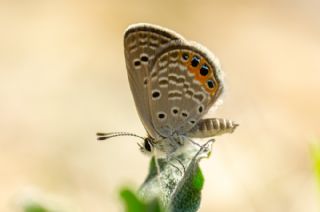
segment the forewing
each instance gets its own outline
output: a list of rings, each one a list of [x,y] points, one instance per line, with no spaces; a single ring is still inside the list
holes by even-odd
[[[174,40],[182,40],[183,38],[175,32],[158,26],[147,24],[137,24],[127,27],[129,28],[125,31],[124,40],[124,46],[125,58],[129,82],[137,110],[140,118],[149,135],[156,139],[157,134],[152,124],[152,120],[150,115],[149,100],[150,97],[147,90],[148,78],[150,73],[149,64],[155,57],[155,52],[165,45]]]
[[[150,84],[148,82],[148,88],[151,99],[150,104],[152,123],[154,127],[161,136],[166,137],[177,135],[184,135],[195,126],[202,117],[216,101],[222,92],[223,88],[222,78],[220,68],[216,59],[211,53],[199,44],[179,40],[170,43],[165,46],[156,54],[155,59],[151,64]]]

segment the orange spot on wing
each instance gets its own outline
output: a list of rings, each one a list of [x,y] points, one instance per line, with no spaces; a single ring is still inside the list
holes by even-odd
[[[214,67],[212,67],[208,66],[208,74],[206,76],[202,76],[200,73],[200,69],[203,64],[207,64],[208,65],[208,62],[202,57],[200,57],[200,62],[197,67],[193,67],[190,62],[195,54],[189,53],[189,59],[186,61],[181,62],[187,67],[188,71],[194,74],[195,76],[195,80],[199,81],[205,88],[208,93],[213,96],[216,92],[219,86],[218,82],[217,81],[214,76],[213,71]],[[215,85],[213,88],[209,88],[207,84],[208,79],[213,81]],[[182,56],[182,52],[179,53],[180,59]]]

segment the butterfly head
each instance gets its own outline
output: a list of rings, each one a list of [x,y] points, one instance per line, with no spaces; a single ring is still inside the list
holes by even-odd
[[[154,139],[151,137],[149,136],[145,138],[144,139],[142,143],[138,143],[139,146],[142,153],[149,155],[153,155],[152,154],[154,150]]]

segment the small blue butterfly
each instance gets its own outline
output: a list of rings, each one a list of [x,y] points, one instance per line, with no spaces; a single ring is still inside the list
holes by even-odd
[[[98,140],[103,140],[117,136],[132,136],[139,137],[145,141],[140,146],[142,151],[152,153],[155,149],[159,152],[169,155],[177,151],[188,140],[194,143],[190,138],[202,138],[211,137],[225,133],[232,133],[238,125],[234,122],[229,120],[215,118],[201,119],[217,101],[223,91],[222,71],[217,60],[211,52],[199,44],[185,39],[180,35],[173,31],[159,26],[148,24],[135,24],[128,27],[124,35],[124,48],[126,65],[130,86],[139,116],[148,134],[146,138],[130,133],[125,132],[105,133],[97,133]]]

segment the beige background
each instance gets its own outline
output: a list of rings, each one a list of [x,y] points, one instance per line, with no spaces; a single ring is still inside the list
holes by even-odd
[[[200,211],[207,212],[215,211],[224,212],[244,211],[248,212],[319,211],[318,197],[311,165],[309,143],[319,135],[320,43],[320,2],[315,0],[249,1],[193,1],[189,0],[135,1],[114,0],[104,1],[16,1],[0,2],[0,191],[0,211],[17,211],[22,202],[31,197],[69,211],[123,211],[117,192],[122,185],[130,185],[136,189],[147,174],[148,158],[139,152],[134,138],[118,138],[99,144],[95,139],[95,131],[129,131],[144,135],[144,130],[138,118],[128,84],[124,61],[122,38],[124,29],[131,23],[146,22],[157,24],[173,29],[187,38],[204,44],[218,56],[226,75],[226,92],[223,104],[212,116],[232,119],[242,124],[233,135],[220,136],[214,146],[213,157],[201,163],[206,179]]]

